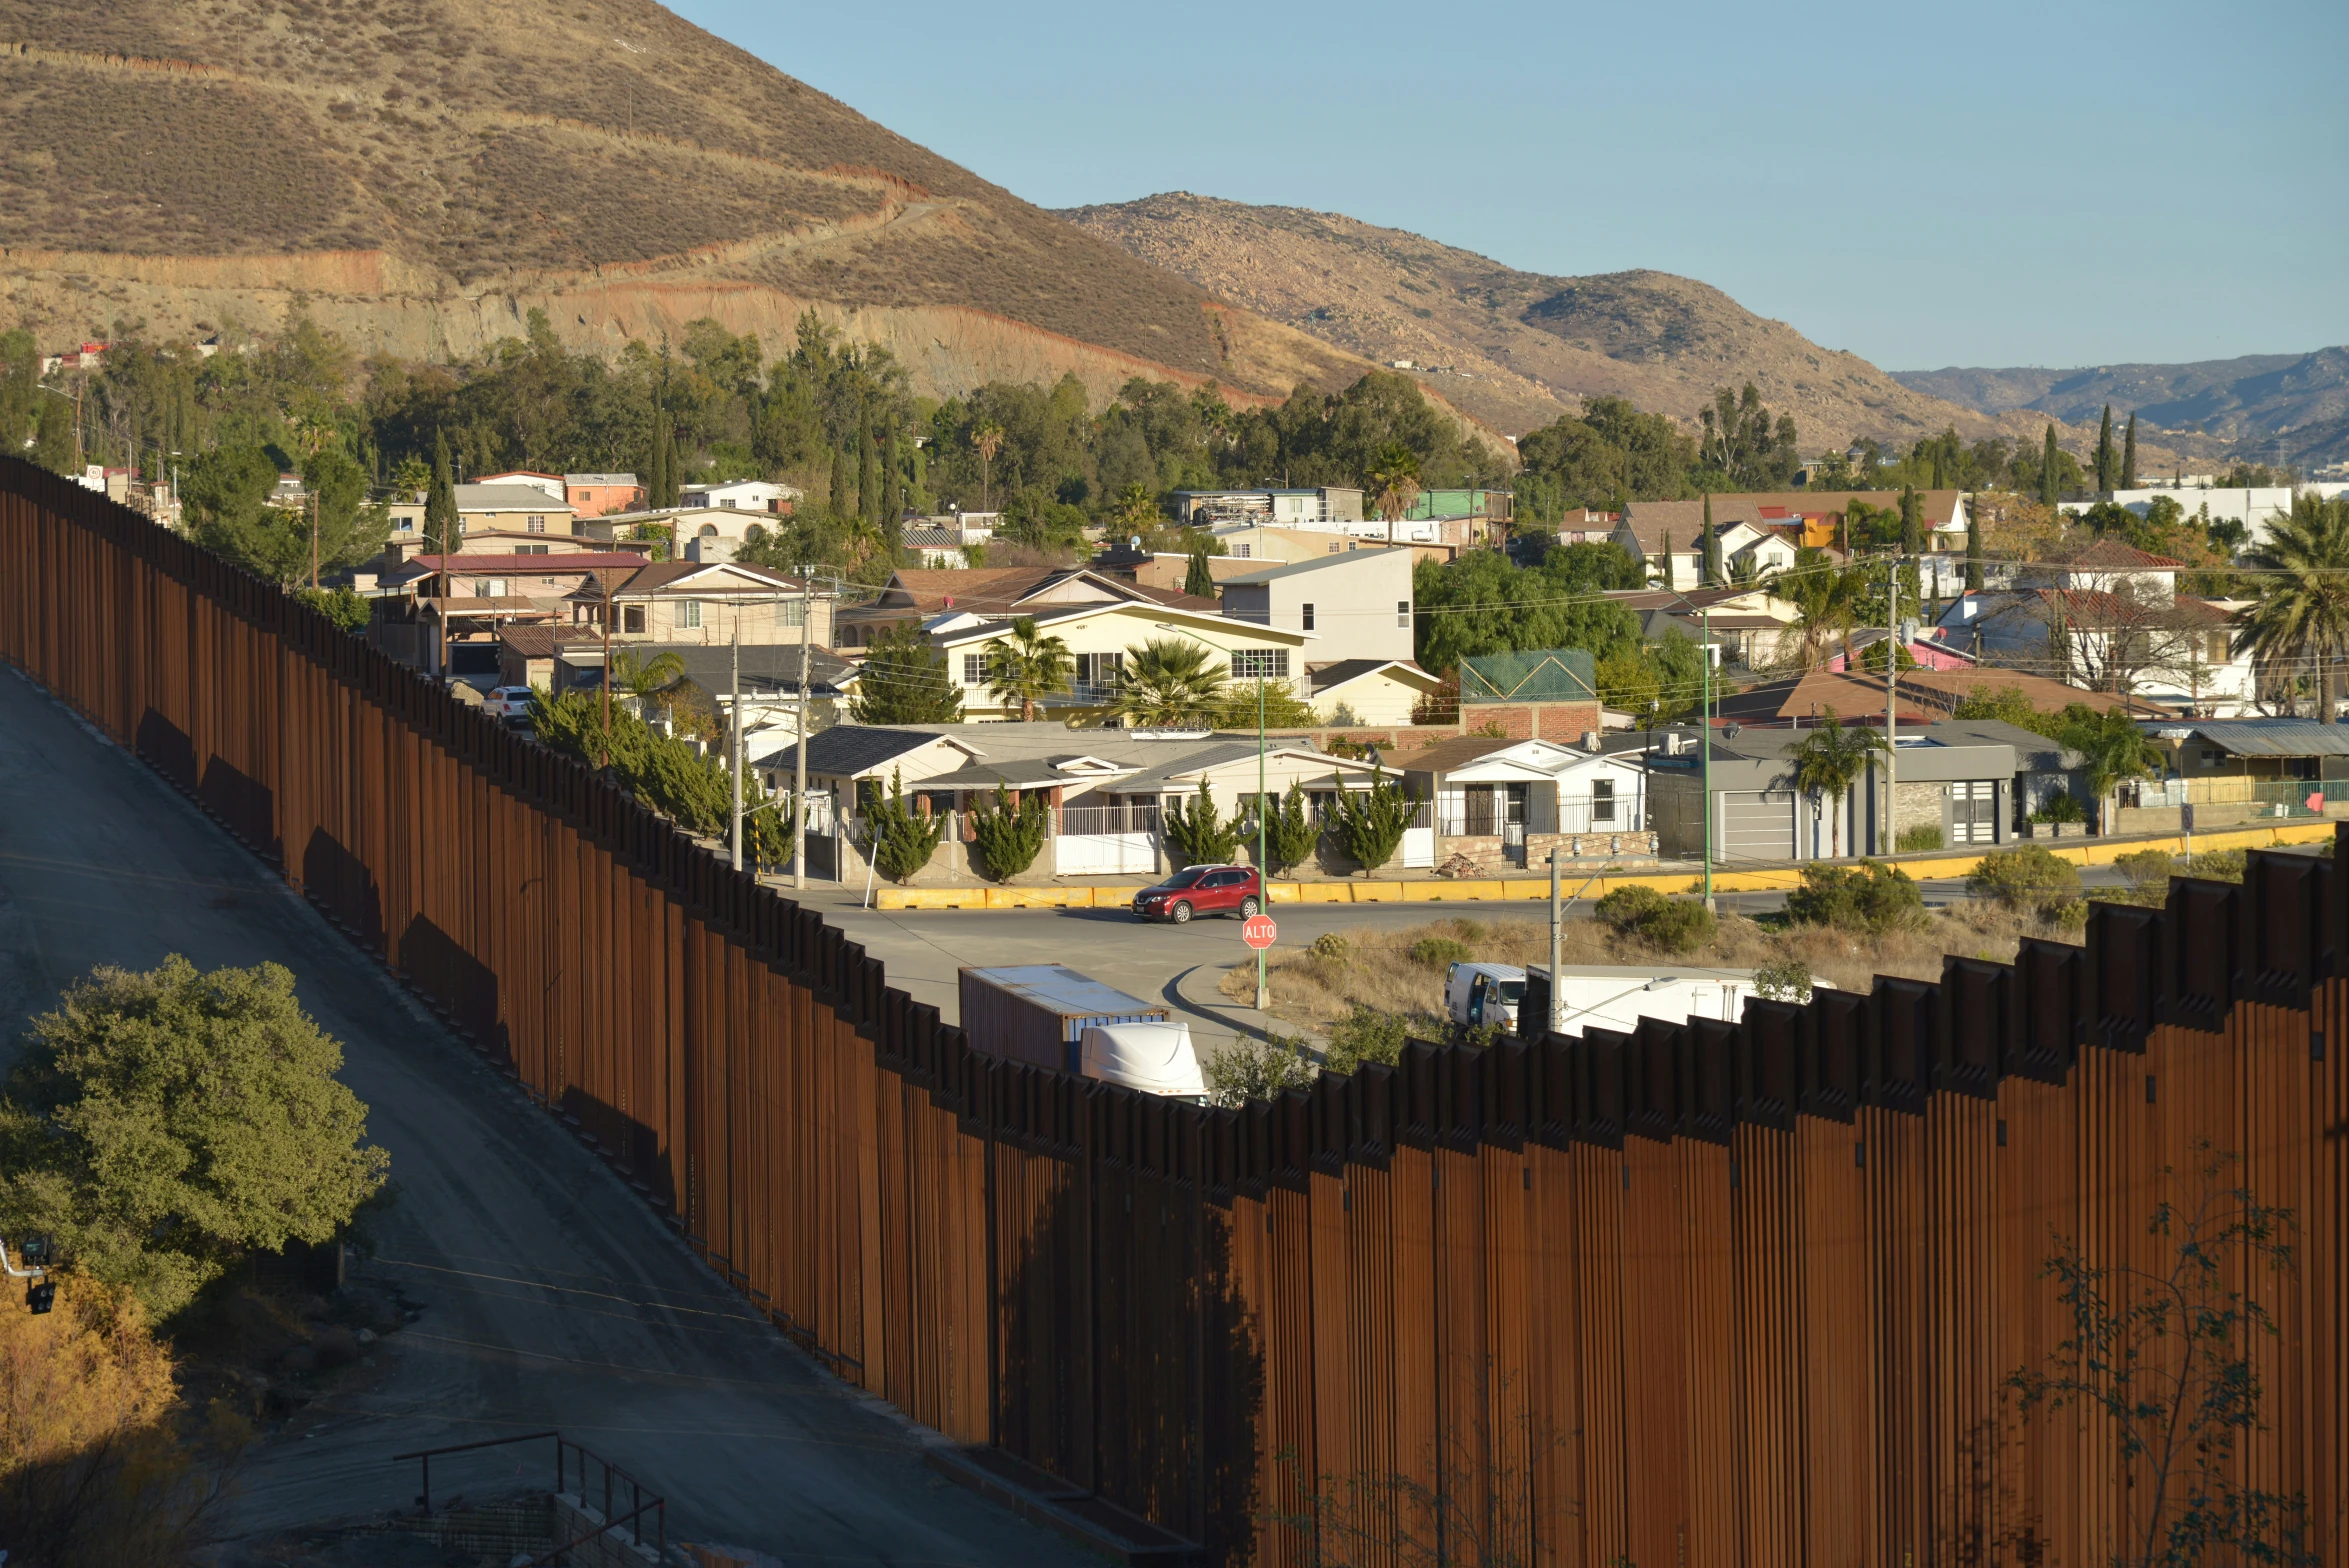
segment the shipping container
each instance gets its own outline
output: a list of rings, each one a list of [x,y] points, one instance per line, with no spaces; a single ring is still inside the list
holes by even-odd
[[[959,973],[961,1025],[973,1047],[1008,1059],[1074,1073],[1080,1071],[1080,1042],[1087,1026],[1168,1021],[1171,1013],[1165,1005],[1147,1003],[1058,964],[991,968],[962,968]]]

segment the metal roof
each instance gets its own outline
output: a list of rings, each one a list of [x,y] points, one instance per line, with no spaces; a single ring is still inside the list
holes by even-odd
[[[2349,726],[2323,724],[2313,720],[2285,719],[2191,722],[2192,734],[2235,755],[2290,757],[2349,755]],[[2155,728],[2177,728],[2176,720],[2155,724]]]
[[[855,776],[946,737],[927,731],[891,729],[847,724],[816,732],[809,745],[809,772],[830,776]],[[796,744],[768,758],[763,765],[772,771],[795,768],[798,748]]]
[[[965,968],[961,974],[1023,998],[1042,1009],[1064,1016],[1121,1016],[1144,1015],[1167,1016],[1167,1006],[1142,1001],[1062,965],[1033,965],[990,968]]]

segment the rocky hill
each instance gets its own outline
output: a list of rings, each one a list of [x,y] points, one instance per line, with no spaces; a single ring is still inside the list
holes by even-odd
[[[1861,358],[1814,344],[1786,324],[1757,317],[1708,284],[1652,270],[1568,278],[1527,273],[1415,234],[1297,208],[1246,205],[1179,192],[1064,211],[1073,223],[1230,301],[1374,362],[1412,361],[1424,383],[1458,406],[1514,434],[1549,423],[1593,395],[1622,396],[1645,408],[1691,419],[1717,386],[1754,382],[1772,406],[1794,413],[1807,452],[1862,435],[1903,443],[1952,425],[1970,435],[2020,432],[2022,425],[1904,386]]]
[[[45,346],[107,336],[124,319],[172,336],[235,320],[253,330],[305,311],[370,351],[439,357],[478,350],[542,307],[574,347],[662,339],[704,314],[783,343],[803,308],[899,353],[924,391],[953,392],[993,377],[1050,378],[1072,369],[1103,390],[1138,372],[1218,379],[1239,390],[1280,395],[1300,379],[1343,385],[1365,368],[1347,353],[1215,302],[1205,290],[1053,217],[643,0],[0,0],[0,318],[31,325]]]
[[[2193,449],[2226,448],[2246,459],[2321,463],[2349,458],[2349,348],[2333,347],[2307,354],[2263,355],[2177,364],[2126,364],[2067,370],[2028,368],[1992,369],[1966,368],[1894,373],[1895,378],[1913,390],[1963,403],[1991,416],[2024,409],[2076,423],[2095,424],[2106,405],[2171,434],[2174,441]]]

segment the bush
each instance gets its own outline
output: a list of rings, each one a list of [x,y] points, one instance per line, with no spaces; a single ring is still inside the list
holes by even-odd
[[[2037,845],[2023,845],[2011,850],[1995,852],[1984,857],[1969,875],[1969,889],[1975,896],[1994,899],[2013,909],[2034,909],[2051,919],[2057,906],[2079,899],[2081,885],[2078,870],[2072,863]]]
[[[1452,963],[1468,961],[1472,951],[1466,944],[1451,938],[1429,937],[1414,942],[1409,950],[1409,957],[1415,962],[1430,968],[1441,969]]]
[[[1896,840],[1896,851],[1903,853],[1913,853],[1940,850],[1945,844],[1940,826],[1930,824],[1918,824],[1902,830]]]
[[[1409,1033],[1403,1017],[1354,1002],[1348,1016],[1330,1028],[1322,1070],[1336,1075],[1349,1075],[1365,1063],[1396,1064]]]
[[[1814,979],[1809,966],[1800,959],[1790,958],[1765,966],[1755,970],[1755,990],[1764,999],[1794,1002],[1809,1002],[1814,992]]]
[[[1617,935],[1633,938],[1667,954],[1688,954],[1711,942],[1718,926],[1715,918],[1698,900],[1669,897],[1650,887],[1636,885],[1615,890],[1598,901],[1595,912]]]
[[[1389,781],[1382,769],[1375,769],[1369,791],[1347,791],[1341,779],[1329,826],[1343,851],[1367,872],[1383,867],[1394,855],[1420,804],[1401,784]]]
[[[2045,800],[2040,808],[2030,814],[2028,820],[2041,824],[2083,824],[2087,819],[2084,806],[2066,790],[2058,789]]]
[[[36,1018],[0,1113],[0,1233],[28,1230],[54,1233],[63,1257],[111,1286],[131,1289],[154,1316],[168,1316],[254,1252],[329,1241],[384,1181],[387,1155],[363,1142],[367,1109],[334,1075],[343,1063],[340,1047],[298,1006],[292,974],[276,964],[203,973],[175,954],[150,973],[103,968],[66,990],[59,1010]]]
[[[2113,866],[2126,875],[2134,886],[2140,889],[2166,889],[2174,863],[2168,853],[2159,850],[2147,849],[2116,856]]]
[[[1802,886],[1787,893],[1787,914],[1796,923],[1881,934],[1914,926],[1923,920],[1922,894],[1914,880],[1899,870],[1871,859],[1849,868],[1811,862],[1801,869]]]
[[[1207,782],[1202,778],[1195,801],[1187,808],[1170,804],[1162,815],[1167,845],[1187,864],[1223,864],[1234,860],[1239,840],[1237,823],[1224,821],[1210,794]]]
[[[893,770],[889,795],[871,802],[865,813],[866,823],[862,844],[878,872],[902,884],[926,867],[943,835],[944,817],[924,817],[905,803],[900,773]]]
[[[973,841],[989,877],[1002,883],[1028,869],[1037,857],[1044,841],[1048,810],[1044,794],[1032,791],[1014,800],[999,783],[992,803],[982,801],[970,814]]]
[[[1269,1099],[1288,1089],[1307,1087],[1317,1071],[1299,1039],[1273,1034],[1261,1041],[1242,1037],[1212,1054],[1201,1066],[1210,1104],[1234,1108],[1252,1099]]]
[[[1271,813],[1267,825],[1266,844],[1271,874],[1281,874],[1309,860],[1317,850],[1322,834],[1322,825],[1314,820],[1301,787],[1293,784],[1277,809]]]
[[[1349,959],[1350,947],[1346,940],[1336,932],[1327,932],[1315,938],[1308,950],[1315,957],[1329,962],[1342,964]]]

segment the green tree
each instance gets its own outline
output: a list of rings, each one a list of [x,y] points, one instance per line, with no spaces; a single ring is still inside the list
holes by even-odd
[[[1984,586],[1984,551],[1977,503],[1969,499],[1967,506],[1967,533],[1965,585],[1968,592],[1981,592]]]
[[[304,459],[301,470],[304,487],[314,497],[317,564],[322,572],[355,566],[381,553],[388,537],[390,521],[387,507],[369,502],[366,470],[338,443],[323,445]],[[296,519],[305,526],[314,519]]]
[[[1213,651],[1204,644],[1181,638],[1152,638],[1139,647],[1128,649],[1118,673],[1118,687],[1113,710],[1130,729],[1184,728],[1207,723],[1214,714],[1227,680],[1228,666],[1213,661]]]
[[[652,457],[648,487],[648,503],[655,508],[675,508],[679,503],[682,481],[673,415],[666,409],[661,409],[654,415]]]
[[[2084,760],[2079,769],[2097,801],[2102,833],[2113,832],[2109,796],[2123,779],[2157,774],[2164,760],[2160,749],[2141,731],[2126,707],[2116,706],[2092,715],[2083,710],[2065,725],[2060,738],[2065,746],[2081,754]]]
[[[2096,490],[2102,494],[2114,489],[2113,482],[2118,470],[2115,452],[2111,406],[2107,403],[2103,409],[2094,456]]]
[[[326,617],[347,634],[358,635],[364,632],[372,618],[372,602],[347,585],[334,588],[313,590],[306,587],[295,590],[293,597]]]
[[[1841,815],[1845,796],[1877,757],[1888,751],[1883,731],[1863,726],[1844,726],[1832,706],[1821,710],[1818,725],[1788,754],[1797,788],[1808,794],[1826,797],[1831,809],[1830,845],[1842,839]]]
[[[1165,806],[1162,815],[1163,832],[1168,848],[1187,864],[1223,864],[1234,860],[1239,844],[1238,820],[1225,821],[1214,801],[1205,778],[1200,779],[1195,799],[1188,808],[1178,802]]]
[[[1186,570],[1183,591],[1186,595],[1206,599],[1219,597],[1210,565],[1205,537],[1201,537],[1193,542]]]
[[[1921,501],[1913,485],[1904,487],[1899,502],[1900,549],[1903,556],[1913,560],[1922,553],[1924,545]]]
[[[1266,851],[1270,865],[1266,868],[1271,875],[1282,874],[1313,858],[1319,846],[1323,831],[1322,824],[1315,820],[1302,788],[1293,782],[1278,806],[1271,814],[1266,824]]]
[[[853,514],[853,508],[848,486],[848,462],[841,450],[834,446],[829,452],[828,509],[831,519],[838,521],[847,519]]]
[[[946,655],[931,644],[917,623],[892,624],[874,639],[858,672],[856,692],[851,702],[851,716],[858,724],[879,725],[961,722],[962,714],[960,688],[952,681]]]
[[[1707,492],[1703,501],[1703,562],[1704,586],[1719,586],[1724,580],[1721,561],[1720,541],[1714,520],[1711,493]]]
[[[1239,1036],[1204,1060],[1201,1070],[1210,1103],[1227,1109],[1242,1106],[1253,1100],[1273,1100],[1287,1090],[1306,1088],[1317,1074],[1316,1066],[1298,1039],[1274,1034],[1261,1041]]]
[[[2265,543],[2245,556],[2245,563],[2258,571],[2258,600],[2238,613],[2233,651],[2250,654],[2273,681],[2280,675],[2287,684],[2295,668],[2312,668],[2317,678],[2319,723],[2336,723],[2339,703],[2338,660],[2349,647],[2349,499],[2322,500],[2312,492],[2296,494],[2290,514],[2271,523]]]
[[[676,650],[664,649],[647,655],[635,649],[625,648],[614,651],[609,685],[615,695],[633,699],[640,717],[655,698],[676,684],[685,674],[684,660]]]
[[[2046,424],[2038,484],[2039,500],[2052,511],[2061,500],[2062,458],[2054,425],[2050,423]]]
[[[869,526],[878,527],[881,520],[881,502],[870,408],[860,411],[855,440],[857,459],[857,512]]]
[[[2138,486],[2137,414],[2132,410],[2126,427],[2118,488],[2131,491]]]
[[[1801,867],[1801,885],[1788,891],[1786,902],[1787,917],[1794,923],[1827,926],[1879,935],[1922,925],[1925,919],[1921,890],[1904,871],[1868,858],[1849,868],[1814,862]]]
[[[1328,1031],[1322,1066],[1324,1072],[1341,1076],[1350,1075],[1366,1064],[1396,1065],[1407,1042],[1409,1025],[1402,1015],[1354,1002],[1346,1017],[1334,1023]]]
[[[2054,1417],[2063,1435],[2092,1431],[2111,1442],[2125,1483],[2113,1491],[2122,1529],[2114,1568],[2189,1568],[2210,1560],[2313,1568],[2322,1561],[2305,1496],[2259,1490],[2241,1462],[2240,1444],[2266,1427],[2262,1373],[2280,1329],[2264,1303],[2287,1292],[2298,1268],[2293,1211],[2264,1203],[2231,1175],[2239,1157],[2212,1157],[2191,1199],[2156,1203],[2149,1224],[2151,1267],[2107,1260],[2078,1240],[2060,1237],[2040,1276],[2054,1283],[2064,1336],[2041,1364],[2019,1368],[2006,1381],[2025,1417]]]
[[[40,377],[41,356],[32,333],[20,327],[0,331],[0,449],[16,456],[33,437],[41,402]]]
[[[1790,486],[1798,463],[1796,426],[1791,416],[1779,415],[1775,420],[1750,381],[1735,395],[1726,387],[1717,388],[1713,404],[1700,409],[1700,450],[1702,467],[1720,478],[1707,485],[1708,489],[1725,487],[1743,490],[1781,490]]]
[[[997,635],[984,645],[990,695],[1003,704],[1017,704],[1022,721],[1033,720],[1039,700],[1070,690],[1075,663],[1063,638],[1042,632],[1033,616],[1015,617],[1008,635]]]
[[[31,458],[36,464],[60,475],[74,476],[77,449],[75,433],[76,411],[71,401],[50,391],[39,393]]]
[[[203,973],[175,954],[145,974],[105,966],[65,990],[59,1009],[35,1018],[0,1115],[0,1224],[53,1233],[66,1256],[106,1283],[133,1289],[158,1316],[172,1314],[252,1252],[327,1241],[383,1183],[388,1156],[363,1142],[367,1107],[336,1079],[342,1048],[300,1009],[291,972],[273,964]]]
[[[980,459],[982,476],[981,491],[981,511],[991,510],[991,474],[993,462],[1006,438],[1006,432],[1001,424],[992,419],[982,419],[973,427],[970,437],[971,444]]]
[[[1830,637],[1841,641],[1849,664],[1849,638],[1855,623],[1862,584],[1857,572],[1837,568],[1824,551],[1810,547],[1800,547],[1793,567],[1777,575],[1768,586],[1769,595],[1787,602],[1796,612],[1795,626],[1803,638],[1802,668],[1816,669],[1823,659],[1823,648]]]
[[[307,571],[308,531],[306,514],[298,522],[292,512],[268,504],[278,480],[277,464],[258,446],[223,447],[195,456],[184,473],[182,495],[191,536],[207,549],[270,581],[288,585]]]
[[[1293,729],[1314,727],[1321,722],[1311,704],[1297,697],[1286,682],[1261,680],[1225,683],[1204,722],[1217,730],[1253,730],[1261,724],[1265,729]]]
[[[1363,476],[1367,500],[1386,523],[1388,541],[1394,538],[1394,528],[1415,502],[1422,488],[1419,455],[1401,442],[1391,442],[1379,450],[1372,466]]]
[[[860,843],[878,872],[900,883],[908,881],[927,865],[943,835],[946,818],[922,814],[905,802],[900,772],[893,770],[888,794],[869,801],[865,808],[865,824]]]
[[[450,451],[444,435],[435,429],[430,483],[427,491],[423,524],[425,553],[445,556],[455,553],[461,543],[463,527],[455,502]]]
[[[1341,779],[1332,780],[1338,787],[1329,822],[1330,832],[1343,852],[1369,874],[1391,861],[1422,802],[1398,781],[1389,780],[1381,768],[1374,768],[1369,790],[1346,790]]]
[[[1027,869],[1036,860],[1046,836],[1048,808],[1044,794],[1031,791],[1013,798],[1000,783],[991,802],[981,801],[968,815],[974,841],[988,876],[998,882],[1006,882]]]

